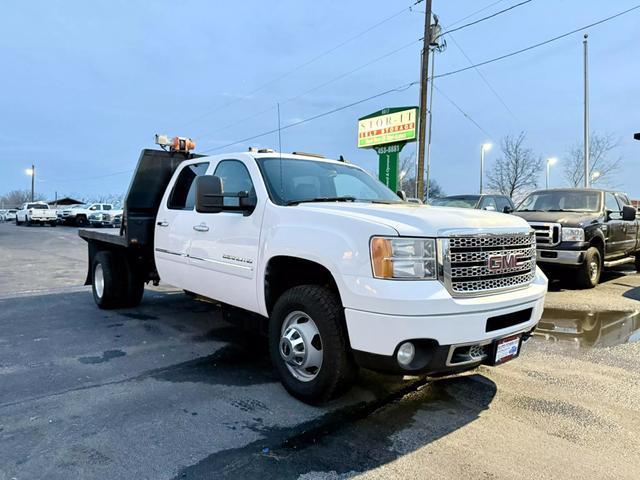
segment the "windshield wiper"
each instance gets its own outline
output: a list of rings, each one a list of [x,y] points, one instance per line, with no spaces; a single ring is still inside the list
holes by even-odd
[[[345,202],[349,201],[353,202],[357,199],[352,196],[339,196],[335,197],[319,197],[311,199],[293,200],[287,202],[286,205],[290,206],[291,205],[296,205],[301,203],[324,202]]]

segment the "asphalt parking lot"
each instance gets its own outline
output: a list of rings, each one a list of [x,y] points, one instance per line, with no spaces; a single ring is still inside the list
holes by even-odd
[[[264,341],[226,323],[216,305],[196,301],[167,287],[147,288],[142,304],[131,310],[101,311],[95,307],[88,287],[82,286],[86,272],[86,249],[75,228],[24,227],[0,223],[0,479],[149,479],[270,478],[315,479],[369,478],[487,478],[638,479],[640,469],[640,341],[640,276],[626,267],[607,273],[599,287],[590,291],[575,291],[556,281],[552,284],[539,334],[526,344],[520,358],[499,368],[482,368],[461,377],[430,381],[421,378],[397,379],[362,371],[356,387],[346,397],[321,408],[302,404],[288,395],[273,376]]]

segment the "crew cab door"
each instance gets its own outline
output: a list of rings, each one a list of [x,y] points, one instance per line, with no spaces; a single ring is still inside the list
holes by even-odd
[[[162,281],[185,290],[193,291],[193,286],[198,282],[190,274],[188,267],[188,256],[191,237],[195,223],[195,179],[199,176],[204,174],[209,166],[208,162],[189,161],[185,163],[177,170],[168,186],[159,207],[155,225],[154,252],[156,267]]]
[[[189,254],[189,261],[194,275],[198,276],[199,284],[193,290],[202,295],[252,311],[259,311],[256,286],[257,282],[256,276],[261,227],[266,197],[258,167],[253,159],[243,161],[235,158],[227,158],[219,161],[212,168],[210,173],[221,178],[224,193],[228,195],[240,192],[248,192],[250,197],[256,198],[256,207],[250,212],[227,210],[217,213],[194,213]],[[239,198],[225,197],[224,204],[230,207],[237,206]]]
[[[606,223],[608,231],[607,240],[605,243],[605,257],[610,258],[620,256],[625,253],[626,233],[625,222],[622,221],[622,216],[621,209],[615,196],[609,192],[605,192],[605,211],[608,217]]]
[[[638,219],[633,220],[622,220],[622,226],[624,234],[624,249],[626,254],[634,253],[638,247]],[[631,206],[631,203],[628,198],[624,194],[618,193],[615,195],[619,205],[620,210],[621,212],[625,204]]]

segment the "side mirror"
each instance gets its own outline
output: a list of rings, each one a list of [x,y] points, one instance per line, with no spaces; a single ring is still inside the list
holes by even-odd
[[[483,206],[483,210],[488,211],[496,211],[496,208],[494,206],[488,205],[484,207]]]
[[[503,213],[508,214],[512,213],[513,212],[513,208],[507,205],[503,209]]]
[[[215,176],[205,175],[196,177],[196,211],[200,213],[219,213],[223,211],[224,205],[224,199],[222,191],[222,182],[220,177]]]
[[[636,210],[633,206],[625,205],[624,207],[623,205],[622,216],[622,220],[627,221],[634,221],[636,218],[637,211]]]
[[[399,190],[396,192],[398,197],[402,200],[406,202],[407,201],[407,197],[405,192],[403,190]]]

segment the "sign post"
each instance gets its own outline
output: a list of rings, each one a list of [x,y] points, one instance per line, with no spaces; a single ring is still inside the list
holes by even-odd
[[[397,107],[395,108],[386,108],[358,119],[358,148],[374,148],[379,156],[379,180],[393,191],[397,192],[399,169],[399,154],[407,142],[416,141],[417,123],[417,107]]]

